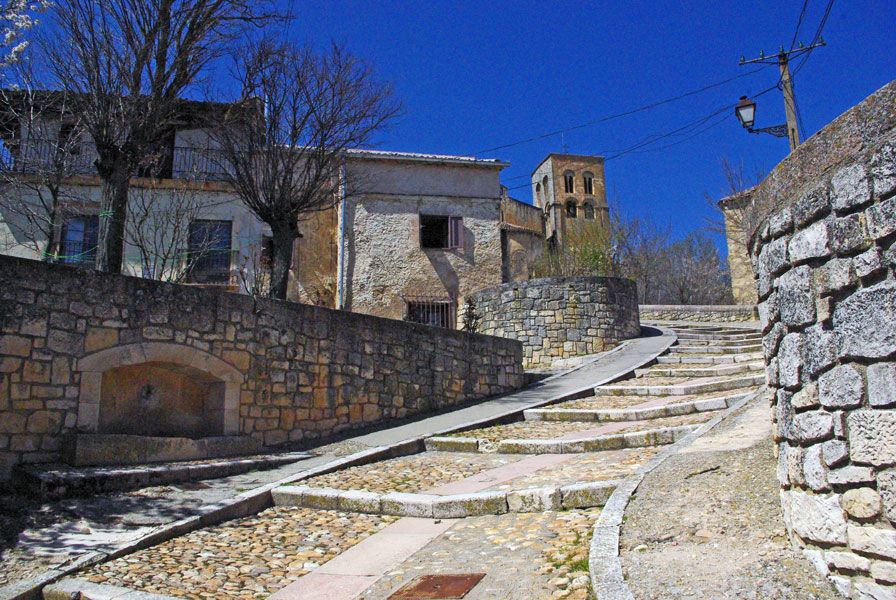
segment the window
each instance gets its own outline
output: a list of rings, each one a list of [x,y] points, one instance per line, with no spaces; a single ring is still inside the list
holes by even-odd
[[[97,215],[82,215],[69,218],[63,225],[59,260],[63,263],[70,264],[93,264],[96,258],[99,230],[99,219]]]
[[[566,202],[566,213],[567,217],[572,218],[577,218],[577,207],[576,203],[574,199],[568,199]]]
[[[74,124],[70,123],[64,123],[60,125],[58,137],[58,145],[60,149],[71,155],[78,155],[81,153],[80,140],[80,133]]]
[[[193,264],[190,276],[190,280],[197,283],[205,283],[224,284],[229,283],[231,263],[231,238],[232,222],[224,220],[198,220],[191,222],[189,232],[189,257]]]
[[[455,249],[463,247],[463,221],[461,217],[434,215],[426,215],[420,214],[420,244],[423,249]]]
[[[456,303],[453,298],[416,296],[405,297],[407,308],[405,320],[426,325],[451,329],[456,329]]]
[[[540,183],[536,183],[536,189],[535,187],[536,195],[536,200],[538,204],[543,204],[543,201],[542,188]]]
[[[583,206],[584,218],[593,220],[595,218],[595,214],[594,207],[593,203],[586,201]]]
[[[589,172],[585,172],[583,176],[584,186],[584,190],[585,194],[589,194],[590,195],[594,193],[593,188],[593,174]]]
[[[566,171],[564,174],[564,181],[565,193],[574,193],[575,189],[574,182],[575,179],[573,171]]]

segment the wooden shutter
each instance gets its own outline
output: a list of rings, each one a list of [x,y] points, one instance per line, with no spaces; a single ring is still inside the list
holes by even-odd
[[[464,230],[462,217],[449,217],[449,231],[448,248],[450,249],[463,248],[464,244]]]

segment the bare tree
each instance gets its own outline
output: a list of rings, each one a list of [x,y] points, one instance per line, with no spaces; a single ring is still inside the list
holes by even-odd
[[[73,108],[68,94],[45,92],[35,88],[33,76],[27,61],[12,65],[16,87],[0,89],[0,107],[4,153],[0,169],[0,216],[10,230],[10,245],[27,246],[46,260],[53,261],[58,257],[61,229],[68,215],[81,211],[88,202],[82,188],[70,184],[70,177],[85,172],[84,131],[80,116]]]
[[[56,85],[70,93],[76,99],[85,129],[93,139],[97,154],[95,166],[101,181],[101,223],[96,268],[107,273],[120,271],[123,259],[123,246],[130,179],[170,134],[181,105],[180,97],[196,82],[210,62],[220,55],[246,24],[256,24],[270,17],[262,12],[267,3],[250,0],[56,0],[53,10],[54,27],[40,38],[40,45]]]
[[[723,218],[708,218],[707,225],[710,230],[727,236],[733,232],[746,245],[753,234],[765,219],[775,209],[752,192],[754,187],[764,178],[761,172],[747,173],[743,163],[734,163],[724,157],[719,161],[726,181],[725,197],[718,199],[707,193],[703,195],[713,210],[713,214],[718,215],[717,211],[721,211]]]
[[[315,212],[332,208],[341,194],[352,195],[358,188],[344,186],[345,179],[341,174],[346,152],[370,143],[374,134],[398,113],[399,106],[393,99],[391,87],[375,81],[370,67],[335,44],[323,54],[289,44],[263,40],[244,49],[237,57],[237,71],[241,87],[240,100],[227,114],[217,136],[226,177],[244,204],[272,229],[270,297],[285,299],[295,240],[299,237],[298,221]],[[263,109],[256,99],[263,99]]]
[[[667,247],[668,266],[659,278],[662,285],[661,303],[676,304],[728,304],[732,302],[726,264],[722,261],[715,243],[702,232],[696,231]]]
[[[46,9],[50,4],[50,0],[4,0],[0,6],[0,68],[6,67],[19,61],[29,44],[29,40],[25,38],[26,33],[37,24],[36,14]]]
[[[213,239],[191,235],[191,224],[209,212],[216,204],[183,181],[176,187],[161,188],[152,180],[149,185],[131,190],[126,226],[126,242],[137,250],[140,258],[140,277],[173,282],[184,282],[201,261],[216,251]]]
[[[534,277],[603,276],[615,274],[615,268],[613,251],[615,232],[611,226],[599,220],[568,221],[562,244],[554,245],[546,241],[544,250],[530,268],[530,275]]]

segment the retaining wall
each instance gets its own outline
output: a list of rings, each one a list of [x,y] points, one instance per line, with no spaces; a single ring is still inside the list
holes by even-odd
[[[757,319],[756,307],[752,305],[640,305],[640,319],[650,321],[682,321],[705,322],[736,322],[753,321]]]
[[[896,333],[896,128],[896,83],[889,84],[808,140],[770,174],[756,191],[783,208],[770,216],[750,245],[757,281],[765,353],[778,449],[778,472],[785,523],[793,541],[845,596],[857,598],[896,598]]]
[[[623,340],[638,337],[640,330],[635,282],[626,279],[603,277],[573,277],[569,278],[547,278],[507,284],[472,294],[477,312],[481,318],[478,332],[522,341],[525,367],[549,365],[555,359],[601,352]]]
[[[216,381],[220,390],[211,408],[221,414],[224,435],[249,435],[267,445],[319,437],[385,420],[424,413],[516,390],[524,385],[521,344],[516,341],[292,303],[254,299],[247,296],[77,269],[0,255],[0,477],[6,477],[14,463],[57,461],[65,433],[98,431],[102,394],[108,393],[102,376],[111,369],[140,364],[167,365],[179,372],[200,372]]]

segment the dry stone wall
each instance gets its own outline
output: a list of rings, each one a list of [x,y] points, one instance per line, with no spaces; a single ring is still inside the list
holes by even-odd
[[[808,169],[797,176],[790,161],[778,167],[758,189],[784,207],[771,215],[750,246],[760,301],[759,307],[778,452],[778,473],[785,522],[794,542],[847,598],[896,598],[896,329],[896,128],[896,86],[890,84],[806,142],[788,159]],[[796,177],[784,182],[782,173]]]
[[[572,277],[568,278],[546,278],[508,284],[471,294],[480,319],[478,332],[518,340],[523,343],[524,363],[527,367],[544,366],[557,359],[601,352],[621,341],[638,336],[640,331],[636,284],[628,279],[604,277]]]
[[[224,432],[253,436],[267,445],[316,438],[386,420],[424,413],[519,389],[524,383],[520,342],[293,303],[263,300],[235,294],[88,271],[0,255],[0,478],[7,476],[14,463],[57,461],[65,433],[96,430],[102,371],[124,365],[173,363],[201,371],[223,383]]]
[[[757,317],[755,306],[751,305],[640,305],[640,319],[648,321],[682,321],[705,322],[734,322],[755,321]]]

